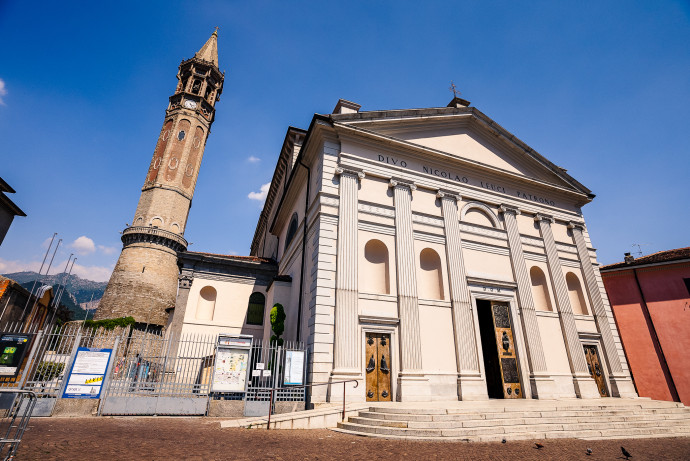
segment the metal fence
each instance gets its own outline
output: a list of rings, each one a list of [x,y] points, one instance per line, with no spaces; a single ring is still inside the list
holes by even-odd
[[[64,390],[66,377],[79,347],[113,349],[112,364],[103,382],[98,413],[105,415],[203,415],[208,413],[209,399],[244,400],[251,408],[253,402],[269,402],[271,388],[277,389],[273,401],[301,402],[305,400],[305,388],[283,386],[286,372],[286,360],[295,351],[302,352],[301,384],[305,381],[306,349],[303,343],[287,342],[281,346],[267,342],[253,343],[246,368],[247,392],[213,393],[212,384],[218,335],[189,334],[181,335],[167,335],[155,330],[118,327],[110,331],[103,329],[84,329],[80,323],[51,328],[47,331],[20,332],[18,325],[8,325],[0,329],[4,334],[21,333],[31,338],[30,351],[26,354],[17,377],[0,380],[0,388],[25,389],[34,392],[38,397],[34,416],[49,416]],[[261,414],[267,414],[267,408]]]
[[[36,396],[33,392],[16,389],[2,389],[0,392],[0,458],[5,461],[14,459],[15,455],[31,416],[37,400]]]

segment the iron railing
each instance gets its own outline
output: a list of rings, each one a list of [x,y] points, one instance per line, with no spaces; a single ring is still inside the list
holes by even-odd
[[[32,391],[16,389],[0,389],[0,402],[5,403],[0,410],[0,456],[5,461],[14,459],[18,448],[28,424],[37,400],[36,394]]]

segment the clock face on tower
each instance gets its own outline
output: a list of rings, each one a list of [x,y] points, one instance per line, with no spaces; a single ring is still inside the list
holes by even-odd
[[[198,104],[194,101],[190,100],[186,100],[184,103],[185,108],[192,109],[196,109],[197,105]]]

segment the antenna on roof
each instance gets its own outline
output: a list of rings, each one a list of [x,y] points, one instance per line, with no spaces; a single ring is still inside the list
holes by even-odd
[[[641,246],[647,246],[651,244],[644,243],[640,244],[634,243],[631,245],[633,248],[637,247],[637,251],[634,253],[636,253],[638,257],[642,256]]]
[[[451,80],[451,85],[449,88],[450,91],[454,94],[454,98],[458,97],[461,93],[454,84],[453,80],[452,82]]]

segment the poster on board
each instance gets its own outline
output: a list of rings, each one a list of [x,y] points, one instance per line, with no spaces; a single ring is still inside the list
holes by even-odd
[[[285,352],[285,362],[284,385],[300,385],[304,384],[303,379],[304,355],[304,351],[289,350]]]
[[[244,392],[246,387],[247,372],[249,357],[249,350],[245,349],[227,348],[218,348],[216,357],[216,361],[214,371],[212,392]]]
[[[24,359],[29,349],[31,342],[32,335],[26,334],[8,334],[2,333],[0,336],[0,377],[16,378],[23,364]],[[2,379],[3,382],[9,381],[6,379]]]
[[[105,378],[113,349],[90,348],[79,347],[68,375],[67,381],[62,398],[82,398],[95,399],[100,398],[103,382]]]

